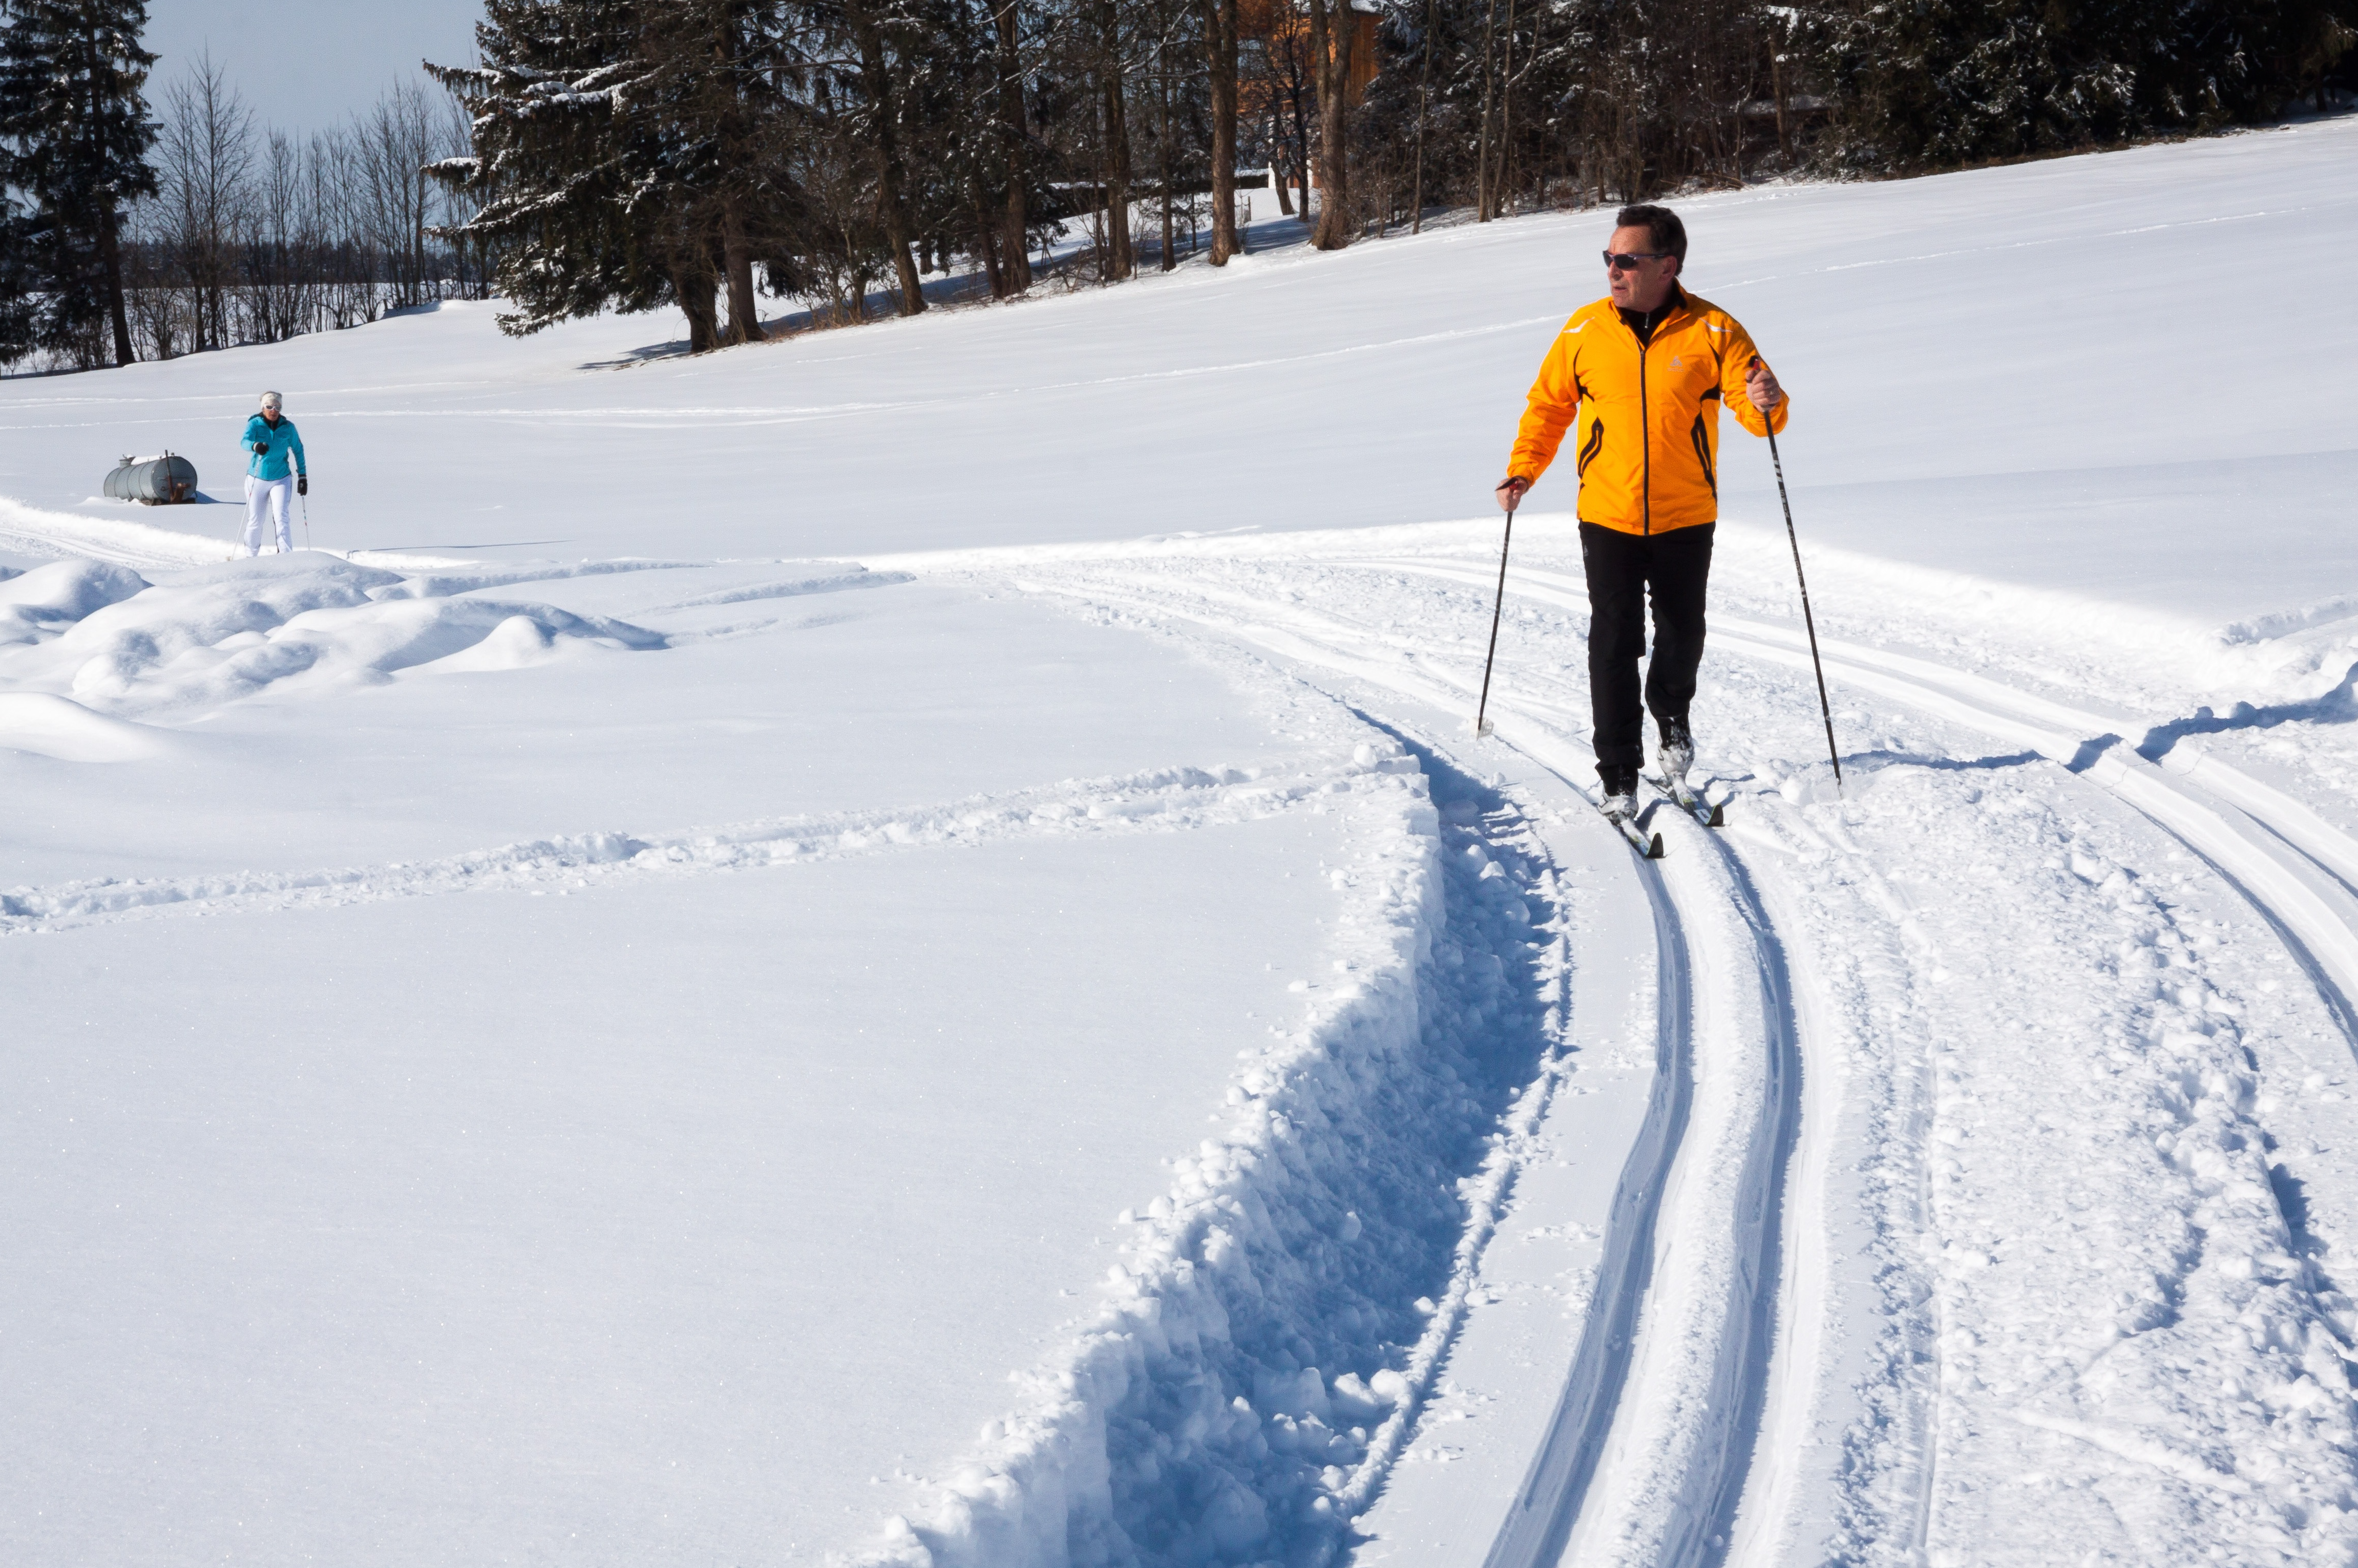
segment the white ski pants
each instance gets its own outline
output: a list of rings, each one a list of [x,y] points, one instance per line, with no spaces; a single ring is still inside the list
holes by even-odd
[[[266,510],[275,521],[276,546],[279,553],[291,552],[290,513],[295,481],[291,476],[269,481],[250,474],[245,479],[247,512],[243,541],[247,557],[259,556]]]

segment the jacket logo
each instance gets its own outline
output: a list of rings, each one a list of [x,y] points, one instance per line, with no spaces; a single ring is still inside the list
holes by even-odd
[[[1683,369],[1683,362],[1682,357],[1674,356],[1671,362],[1671,368],[1675,370]]]

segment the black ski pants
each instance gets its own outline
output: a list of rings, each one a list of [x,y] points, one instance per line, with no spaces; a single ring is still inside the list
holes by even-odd
[[[1705,633],[1705,596],[1715,524],[1693,525],[1650,535],[1630,535],[1583,521],[1578,526],[1591,609],[1588,653],[1595,755],[1599,765],[1643,766],[1643,712],[1684,722],[1694,693]],[[1650,589],[1654,629],[1653,653],[1641,693],[1638,662],[1646,651],[1645,613]]]

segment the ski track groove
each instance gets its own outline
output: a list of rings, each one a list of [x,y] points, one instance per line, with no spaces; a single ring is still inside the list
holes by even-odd
[[[2039,754],[2128,806],[2214,871],[2271,930],[2316,991],[2354,1059],[2358,1061],[2358,843],[2302,804],[2182,740],[2154,758],[2133,748],[2115,720],[1973,673],[1823,636],[1818,652],[1830,682],[1844,683]],[[1803,673],[1812,666],[1807,641],[1798,630],[1742,616],[1714,614],[1710,637],[1717,651]],[[1917,1554],[1930,1552],[1935,1532],[1942,1400],[1931,1399],[1913,1525]],[[1508,578],[1508,592],[1585,615],[1585,584],[1567,574],[1526,567]],[[1479,568],[1420,559],[1385,559],[1332,563],[1420,575],[1482,589],[1493,580]],[[1938,1362],[1942,1340],[1937,1327],[1928,1352]]]
[[[1538,1568],[1559,1561],[1693,1568],[1777,1557],[1791,1444],[1768,1440],[1774,1411],[1810,1394],[1791,1345],[1797,1244],[1785,1232],[1790,1191],[1812,1134],[1802,1092],[1813,1027],[1772,910],[1779,901],[1736,846],[1672,808],[1673,860],[1634,868],[1651,911],[1657,946],[1655,1076],[1641,1124],[1617,1180],[1595,1292],[1549,1425],[1484,1568]],[[619,875],[695,874],[1038,832],[1168,830],[1270,816],[1327,792],[1394,787],[1390,766],[1320,754],[1251,770],[1174,768],[891,811],[856,812],[651,834],[590,833],[411,862],[317,871],[69,883],[0,892],[0,937],[120,920],[337,904],[465,891],[585,887]],[[1828,637],[1820,643],[1827,677],[2038,753],[2123,802],[2216,871],[2270,928],[2313,985],[2354,1059],[2358,1059],[2358,843],[2304,805],[2212,756],[2190,736],[2149,756],[2104,717],[1963,670]],[[1411,637],[1205,580],[1110,559],[974,571],[1021,589],[1142,613],[1454,713],[1473,697],[1462,646]],[[1520,690],[1498,713],[1498,737],[1588,803],[1579,703]],[[1714,1028],[1737,1031],[1730,1060],[1757,1055],[1759,1077],[1745,1090],[1739,1153],[1698,1130],[1698,1066]],[[1798,629],[1741,616],[1714,615],[1714,649],[1757,663],[1806,672],[1811,656]],[[1487,593],[1496,578],[1478,563],[1452,558],[1306,555],[1257,565],[1412,574]],[[1919,1556],[1930,1550],[1938,1503],[1942,1399],[1927,1408],[1911,1523]],[[1585,586],[1575,576],[1524,566],[1508,577],[1508,592],[1586,615]],[[1650,1414],[1623,1397],[1636,1383],[1647,1404],[1710,1410],[1650,1450],[1637,1441]],[[1728,1240],[1724,1276],[1703,1277],[1679,1239],[1707,1232]],[[1374,1500],[1405,1424],[1353,1484],[1355,1512]],[[1708,1320],[1708,1354],[1672,1336],[1681,1312],[1688,1327]],[[1740,996],[1708,998],[1709,977],[1747,976]],[[0,527],[0,544],[58,545]]]
[[[2318,989],[2358,1060],[2358,843],[2304,806],[2183,741],[2155,762],[2131,750],[2110,719],[1976,675],[1823,637],[1820,651],[1829,676],[2039,752],[2125,802],[2216,870],[2277,933]],[[1732,615],[1713,617],[1713,644],[1755,660],[1802,670],[1810,664],[1802,636],[1786,628]],[[1585,612],[1585,594],[1568,576],[1527,568],[1509,591]],[[1480,586],[1480,574],[1420,561],[1354,562]]]
[[[1658,945],[1656,1075],[1640,1130],[1617,1183],[1596,1290],[1547,1433],[1486,1559],[1485,1568],[1542,1568],[1558,1561],[1590,1517],[1589,1496],[1653,1502],[1630,1528],[1665,1530],[1610,1560],[1668,1568],[1704,1568],[1725,1561],[1740,1502],[1756,1480],[1758,1438],[1779,1350],[1785,1184],[1801,1135],[1801,1039],[1784,950],[1762,898],[1735,849],[1672,807],[1679,857],[1670,871],[1648,862],[1637,872],[1653,914]],[[1021,577],[1017,587],[1182,622],[1454,713],[1472,691],[1450,671],[1399,668],[1410,642],[1229,589],[1191,580],[1184,590],[1228,613],[1174,604],[1169,580],[1085,570],[1078,584]],[[1586,767],[1565,706],[1525,699],[1498,706],[1497,739],[1527,755],[1585,807],[1591,799],[1574,781]],[[1698,975],[1750,977],[1752,984],[1707,1000],[1714,1033],[1732,1037],[1711,1068],[1741,1083],[1724,1136],[1689,1140],[1695,1104]],[[1625,1430],[1665,1400],[1713,1415],[1632,1454]],[[1636,1411],[1622,1397],[1641,1368],[1649,1399]],[[1605,1561],[1583,1540],[1576,1559]],[[1758,1066],[1758,1082],[1741,1080],[1746,1060]],[[1584,809],[1595,832],[1611,830]]]
[[[1312,753],[1263,768],[1179,767],[967,798],[938,806],[771,820],[634,835],[620,831],[588,832],[412,861],[303,871],[251,871],[168,879],[101,879],[0,892],[0,939],[132,920],[331,906],[468,892],[588,888],[622,877],[709,874],[928,847],[977,845],[1003,838],[1089,832],[1167,831],[1260,819],[1341,794],[1402,786],[1390,760]]]

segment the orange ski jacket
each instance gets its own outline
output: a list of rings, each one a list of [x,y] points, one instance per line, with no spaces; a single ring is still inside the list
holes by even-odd
[[[1568,427],[1577,419],[1578,518],[1622,532],[1643,535],[1715,522],[1719,406],[1724,402],[1756,437],[1786,428],[1790,394],[1765,421],[1745,389],[1755,346],[1740,323],[1708,302],[1682,291],[1643,343],[1607,297],[1574,312],[1549,351],[1531,388],[1509,460],[1508,475],[1536,481],[1553,460]]]

